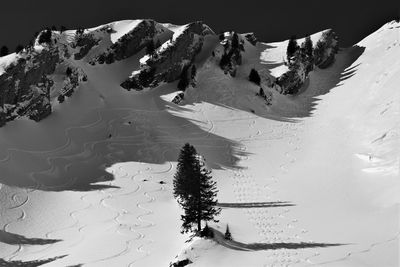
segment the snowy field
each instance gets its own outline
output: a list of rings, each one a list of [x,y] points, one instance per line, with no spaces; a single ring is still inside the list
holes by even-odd
[[[127,92],[118,85],[138,67],[142,54],[111,65],[92,66],[83,61],[78,62],[87,74],[89,82],[83,85],[65,103],[54,107],[54,113],[40,123],[24,120],[10,122],[0,130],[0,227],[0,266],[30,266],[48,260],[43,266],[168,266],[178,255],[188,257],[194,262],[191,266],[399,266],[399,181],[400,61],[400,24],[389,23],[353,47],[341,50],[333,66],[327,69],[313,71],[306,86],[298,96],[283,96],[273,91],[273,106],[267,106],[255,94],[259,88],[246,80],[252,66],[270,72],[283,64],[285,42],[269,44],[247,45],[243,63],[234,79],[222,73],[214,59],[200,56],[198,62],[198,87],[189,89],[181,106],[167,101],[176,90],[176,83],[162,85],[155,89],[142,92]],[[192,143],[205,158],[218,184],[218,199],[222,207],[220,222],[210,225],[223,233],[228,223],[235,242],[195,240],[185,244],[189,236],[180,234],[180,209],[172,195],[172,180],[180,148],[186,142]],[[218,49],[216,40],[209,39],[203,49],[204,55]],[[120,23],[121,31],[126,31],[134,22]],[[275,51],[268,57],[269,50]]]

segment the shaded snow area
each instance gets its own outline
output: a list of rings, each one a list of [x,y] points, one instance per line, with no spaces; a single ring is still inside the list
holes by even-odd
[[[121,21],[115,22],[111,24],[113,31],[111,34],[111,39],[112,43],[113,43],[117,42],[119,38],[120,38],[134,29],[135,29],[138,24],[144,20],[123,20],[125,21]]]
[[[277,75],[285,57],[287,42],[252,45],[246,42],[243,63],[239,66],[235,77],[225,75],[218,65],[218,58],[223,49],[216,38],[207,38],[195,62],[197,87],[186,89],[183,101],[178,105],[170,102],[177,94],[177,83],[164,83],[156,88],[140,92],[124,90],[118,85],[139,67],[139,55],[111,64],[91,66],[84,60],[75,62],[88,75],[88,81],[62,104],[54,106],[53,114],[39,123],[26,120],[15,120],[0,129],[0,266],[159,266],[168,266],[171,262],[188,259],[192,262],[189,266],[323,266],[336,267],[379,266],[392,267],[399,266],[399,164],[400,42],[400,23],[389,23],[353,47],[342,49],[331,67],[310,72],[310,78],[296,96],[282,95],[267,86],[263,75],[262,88],[273,97],[270,105],[256,95],[260,87],[248,82],[249,69],[257,68],[260,74]],[[179,151],[185,142],[190,142],[207,161],[218,187],[218,201],[222,210],[217,223],[208,223],[214,232],[215,240],[195,238],[188,242],[189,236],[180,234],[181,210],[172,195],[173,181]],[[125,21],[113,24],[118,32],[130,31],[136,22]],[[228,241],[222,236],[228,224],[234,240]],[[162,24],[177,34],[184,28]]]

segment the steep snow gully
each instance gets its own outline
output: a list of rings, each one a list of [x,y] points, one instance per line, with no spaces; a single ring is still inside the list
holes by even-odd
[[[25,119],[14,120],[0,130],[0,266],[166,266],[174,260],[188,259],[196,266],[398,266],[399,226],[399,103],[400,61],[400,25],[392,21],[353,47],[340,50],[333,65],[326,69],[315,69],[298,94],[293,96],[281,95],[268,85],[268,81],[282,64],[286,42],[253,45],[245,40],[242,65],[238,67],[235,78],[223,73],[211,51],[220,54],[222,47],[214,38],[206,38],[200,57],[193,62],[197,67],[197,86],[186,90],[184,100],[178,105],[165,100],[165,96],[176,92],[177,83],[162,83],[155,88],[138,92],[125,90],[119,86],[133,71],[137,70],[144,51],[127,59],[104,65],[91,65],[88,58],[74,62],[89,78],[64,103],[53,105],[53,115],[38,123]],[[222,211],[218,223],[210,223],[215,235],[215,241],[196,239],[184,245],[189,236],[180,234],[180,209],[172,195],[172,182],[179,150],[186,141],[193,144],[212,170],[219,190],[218,199]],[[261,86],[272,95],[271,106],[255,95],[259,88],[247,80],[250,68],[257,68],[264,78]],[[130,31],[140,21],[123,21],[113,32],[114,39]],[[228,241],[222,237],[228,224],[234,240]],[[161,24],[167,29],[180,29],[176,25]]]

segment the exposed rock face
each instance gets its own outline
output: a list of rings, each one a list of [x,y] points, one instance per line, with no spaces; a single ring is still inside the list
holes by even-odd
[[[11,120],[16,117],[25,115],[37,121],[47,116],[51,113],[51,108],[49,94],[53,82],[46,77],[53,73],[60,59],[57,47],[49,50],[45,49],[39,53],[34,52],[25,58],[21,58],[15,65],[9,67],[5,73],[0,76],[0,97],[3,108],[2,121],[0,125],[4,125],[5,120]]]
[[[182,92],[178,94],[173,98],[172,103],[177,104],[181,103],[184,99],[184,93]]]
[[[257,42],[258,42],[257,38],[254,33],[247,33],[249,34],[245,34],[244,36],[247,40],[249,42],[254,46],[256,46]]]
[[[152,41],[157,32],[156,26],[156,22],[153,20],[143,20],[132,30],[128,33],[123,36],[115,43],[105,52],[98,56],[96,60],[92,62],[93,65],[96,61],[101,64],[105,63],[110,64],[116,61],[122,60],[128,58],[137,53],[141,50],[146,47],[149,42]]]
[[[179,79],[182,71],[185,66],[190,65],[203,46],[204,36],[205,35],[214,33],[205,25],[201,22],[193,22],[195,23],[188,24],[186,28],[173,42],[167,41],[171,43],[165,47],[162,47],[142,65],[140,70],[134,73],[131,77],[121,84],[122,87],[129,90],[132,89],[141,90],[145,87],[153,87],[163,81],[166,82],[171,82]]]
[[[327,68],[334,62],[336,53],[338,52],[338,43],[336,34],[331,29],[323,33],[321,38],[314,47],[312,57],[307,56],[301,48],[294,54],[294,60],[290,63],[288,71],[276,79],[275,88],[280,94],[296,94],[308,77],[310,71],[314,70],[314,65],[320,68]]]
[[[78,34],[76,37],[76,42],[73,46],[73,47],[79,48],[79,52],[75,53],[74,55],[74,59],[76,60],[80,60],[84,58],[89,52],[93,47],[99,44],[100,40],[95,38],[92,34],[89,33],[85,34]]]
[[[61,95],[66,96],[71,96],[73,93],[75,88],[76,88],[80,85],[80,81],[81,82],[87,81],[87,77],[85,73],[79,68],[73,68],[73,69],[70,75],[67,75],[66,80],[65,78],[63,86],[60,91]]]
[[[65,41],[60,43],[61,35],[57,33],[53,33],[50,40],[42,45],[38,45],[27,47],[25,50],[19,53],[17,59],[7,67],[0,77],[0,127],[6,123],[19,117],[26,117],[35,121],[39,121],[51,114],[52,110],[50,92],[53,91],[51,95],[71,95],[74,89],[79,86],[81,82],[87,79],[86,75],[80,68],[76,67],[74,61],[70,57],[70,51],[77,47],[81,47],[79,55],[83,57],[87,52],[87,46],[92,47],[91,35],[82,35],[77,39],[77,43],[68,44]],[[61,88],[54,88],[53,74],[65,74],[64,82]],[[69,66],[69,70],[66,74],[65,65]]]

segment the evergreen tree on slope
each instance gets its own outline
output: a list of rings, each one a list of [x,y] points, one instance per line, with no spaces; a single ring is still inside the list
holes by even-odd
[[[174,196],[183,209],[184,213],[181,217],[182,221],[182,232],[201,232],[201,221],[217,221],[213,218],[220,213],[220,209],[216,207],[217,202],[216,199],[217,192],[216,187],[216,183],[212,180],[211,171],[206,169],[203,162],[193,146],[189,144],[185,144],[181,150],[178,162],[177,171],[175,175],[173,184],[174,188]]]

